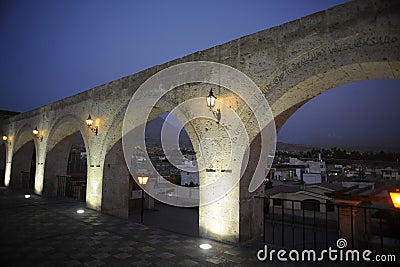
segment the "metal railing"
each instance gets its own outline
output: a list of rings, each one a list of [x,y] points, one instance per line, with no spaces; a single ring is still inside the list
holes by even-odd
[[[4,169],[0,169],[0,187],[4,187],[5,185],[5,178],[4,180],[5,176],[5,171]]]
[[[86,201],[86,189],[87,181],[86,177],[75,177],[67,175],[57,175],[57,196],[69,197],[82,201]]]
[[[254,198],[264,199],[264,232],[263,239],[266,244],[282,247],[322,250],[331,247],[336,247],[336,241],[340,238],[345,238],[349,244],[348,247],[353,249],[357,248],[383,252],[388,251],[399,253],[400,247],[400,210],[393,209],[372,207],[367,203],[357,206],[335,203],[326,203],[308,200],[294,200],[277,198],[259,197]]]

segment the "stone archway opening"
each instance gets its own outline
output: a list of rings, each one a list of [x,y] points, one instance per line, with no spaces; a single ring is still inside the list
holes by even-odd
[[[121,130],[122,124],[115,131],[112,138],[105,157],[103,173],[102,212],[112,214],[120,217],[124,217],[136,222],[141,222],[142,218],[142,190],[135,180],[127,167],[123,152],[122,141],[119,134]],[[161,130],[169,112],[163,113],[156,111],[157,114],[152,114],[145,129],[145,134],[146,152],[148,153],[150,162],[158,173],[156,173],[148,166],[142,162],[138,163],[135,159],[130,160],[135,173],[139,173],[154,179],[161,184],[170,182],[177,185],[190,187],[198,185],[199,181],[198,175],[181,171],[178,166],[171,164],[165,156],[161,143]],[[155,227],[196,236],[198,235],[198,207],[194,208],[182,208],[169,205],[158,201],[152,198],[147,194],[143,194],[144,198],[143,207],[144,208],[143,219],[144,224]],[[180,135],[180,150],[187,160],[181,164],[188,164],[196,157],[190,140],[185,130],[181,130]],[[173,121],[173,127],[183,128],[176,118]],[[167,135],[167,139],[176,137]],[[169,142],[169,140],[164,140],[164,142]]]
[[[47,153],[44,174],[43,194],[52,196],[69,197],[82,201],[86,201],[87,166],[86,148],[81,134],[78,130],[66,136],[65,136],[52,147]]]
[[[5,177],[6,159],[6,148],[4,142],[0,144],[0,187],[4,187],[5,185]]]
[[[322,151],[333,151],[344,150],[351,154],[350,151],[360,152],[360,154],[381,151],[377,148],[390,148],[390,141],[397,139],[399,129],[392,124],[397,122],[390,110],[398,115],[398,110],[385,109],[385,106],[390,105],[397,108],[395,101],[380,102],[379,97],[368,99],[362,90],[375,91],[380,94],[391,93],[392,99],[397,99],[397,94],[393,95],[393,90],[384,90],[384,86],[390,85],[397,91],[400,80],[398,75],[387,68],[376,68],[374,78],[385,78],[385,80],[371,80],[362,73],[355,73],[353,78],[332,81],[332,77],[327,77],[319,82],[310,90],[298,85],[286,90],[286,94],[274,103],[286,104],[285,110],[276,117],[277,124],[278,138],[283,131],[287,137],[292,130],[292,136],[309,135],[314,137],[305,140],[312,140],[313,143],[301,142],[293,142],[288,144],[299,144],[309,148],[311,152],[301,154],[297,151],[297,156],[291,156],[286,153],[279,153],[279,164],[289,163],[289,157],[296,158],[297,162],[313,161],[322,164],[320,177],[317,181],[309,182],[318,184],[322,182],[335,183],[342,186],[341,179],[347,179],[345,175],[339,179],[335,176],[329,177],[327,167],[329,162],[332,166],[336,164],[353,165],[358,164],[363,169],[386,168],[391,163],[374,162],[367,160],[342,160],[328,157],[324,158]],[[313,124],[318,124],[318,120],[310,115],[311,108],[308,107],[312,102],[314,111],[320,118],[329,113],[329,117],[325,121],[332,121],[335,117],[342,118],[342,123],[336,124],[336,129],[331,125],[319,125],[325,129],[321,131],[308,128]],[[314,204],[305,195],[302,200],[301,208],[305,210],[315,210],[322,213],[326,212],[324,205]],[[295,185],[298,181],[289,179],[284,182],[274,181],[273,187],[284,184],[296,187],[300,190],[307,187],[307,180],[302,180],[306,185]],[[353,95],[356,87],[357,97],[353,103],[349,101],[340,101],[339,97],[346,97],[345,93],[335,94],[333,92],[349,90]],[[335,106],[325,102],[324,106],[317,104],[320,97],[326,101],[328,95],[338,104],[329,111],[327,106]],[[362,178],[373,184],[376,189],[381,181],[375,179],[371,176]],[[388,140],[381,140],[383,132],[393,132],[392,139],[387,133]],[[282,150],[290,150],[294,151],[300,147],[284,145]],[[365,102],[375,114],[368,113],[366,105],[361,105],[355,101]],[[375,64],[364,63],[364,71],[369,74],[368,69]],[[265,224],[265,233],[269,233],[271,239],[271,225]],[[334,233],[330,233],[333,242],[340,238]],[[357,112],[366,118],[357,122]],[[334,206],[325,206],[331,211],[335,211]],[[290,207],[286,207],[285,214],[290,214]],[[310,121],[303,121],[307,113]],[[286,200],[300,200],[291,196]],[[350,108],[345,105],[353,105],[360,108]],[[330,72],[335,77],[335,69]],[[353,118],[352,122],[345,120],[348,118]],[[325,139],[323,139],[322,132],[326,133]],[[300,121],[295,121],[293,117],[297,117]],[[316,138],[322,139],[318,144]],[[350,222],[352,218],[344,217]],[[358,177],[353,180],[361,179],[361,175]],[[338,109],[343,109],[343,112],[338,112]],[[327,203],[331,202],[328,200],[322,200]],[[359,84],[369,88],[362,88]],[[322,143],[330,141],[336,143]],[[383,109],[387,112],[378,112]],[[329,132],[331,138],[327,139]],[[317,152],[312,152],[312,147]],[[273,174],[269,179],[274,179]],[[385,62],[380,66],[386,66]],[[322,154],[322,158],[317,157]],[[324,174],[322,169],[326,169]],[[352,177],[347,180],[352,181]],[[342,212],[337,209],[337,213]],[[398,149],[398,142],[392,142],[397,144]],[[290,127],[286,125],[291,123]],[[272,200],[270,210],[273,204]],[[297,115],[302,112],[301,116]],[[275,108],[279,105],[275,104]],[[365,106],[365,110],[361,109]]]
[[[394,118],[398,112],[396,103],[398,95],[396,92],[400,84],[400,79],[379,79],[375,80],[364,80],[355,82],[330,89],[304,103],[299,108],[294,107],[291,111],[295,110],[292,114],[285,122],[279,130],[278,137],[278,141],[289,144],[302,144],[316,146],[344,147],[343,146],[372,147],[376,146],[389,147],[397,143],[396,140],[399,133]],[[389,138],[384,141],[382,137],[384,133]]]
[[[174,115],[167,112],[165,112],[147,123],[145,135],[146,148],[151,160],[151,164],[155,167],[157,179],[159,187],[164,183],[171,183],[179,186],[173,191],[169,192],[170,196],[178,195],[180,187],[197,187],[200,183],[199,174],[197,170],[196,159],[196,154],[191,141],[184,127]],[[144,223],[151,226],[179,233],[195,236],[199,236],[199,207],[182,207],[174,206],[147,197],[145,205],[148,210]],[[179,135],[179,149],[183,156],[181,159],[173,150],[169,150],[168,145],[174,142],[176,135],[167,130],[170,126],[180,130]],[[139,218],[137,211],[133,210],[132,218],[138,220]],[[162,138],[161,133],[163,126],[165,131]],[[193,167],[192,171],[187,170],[188,167]],[[134,189],[138,190],[139,188],[134,185]]]
[[[27,191],[28,192],[33,192],[35,180],[36,164],[36,156],[35,145],[33,139],[23,145],[14,153],[13,157],[13,161],[11,171],[11,175],[10,186],[13,188]]]
[[[44,168],[43,187],[43,194],[52,196],[69,197],[82,201],[86,201],[87,181],[87,151],[88,153],[86,137],[82,132],[83,124],[76,117],[70,116],[65,116],[55,123],[49,132],[49,136],[46,142],[46,152]]]

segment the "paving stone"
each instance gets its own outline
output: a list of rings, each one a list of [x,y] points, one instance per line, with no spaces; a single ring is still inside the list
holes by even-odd
[[[119,259],[125,259],[131,257],[131,255],[127,253],[120,253],[113,256]]]
[[[86,208],[84,216],[78,216],[75,211],[83,204],[74,200],[34,196],[36,202],[25,205],[26,200],[20,197],[20,192],[0,187],[0,245],[1,266],[94,266],[193,266],[210,266],[215,265],[232,266],[236,265],[249,266],[256,266],[261,264],[255,260],[255,249],[251,250],[219,243],[210,240],[206,242],[213,244],[213,250],[205,252],[200,250],[198,246],[204,239],[186,236],[150,227],[130,221],[106,215]]]
[[[94,260],[89,262],[83,263],[86,265],[84,266],[93,267],[101,266],[105,265],[105,263],[101,261],[97,260]]]
[[[157,255],[159,257],[165,259],[167,259],[172,258],[177,256],[171,253],[165,252],[162,253]]]
[[[195,266],[199,264],[198,262],[188,259],[186,259],[184,260],[179,262],[179,265],[186,266],[186,267]]]

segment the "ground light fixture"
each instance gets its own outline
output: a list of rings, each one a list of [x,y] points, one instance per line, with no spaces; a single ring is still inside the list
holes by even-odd
[[[30,194],[26,194],[25,193],[24,198],[27,199],[31,198],[31,195]]]
[[[32,132],[35,137],[41,142],[42,142],[43,138],[43,136],[41,135],[39,135],[39,131],[37,127],[35,127],[35,128]]]
[[[400,189],[396,189],[395,191],[389,192],[390,199],[394,207],[395,208],[399,209],[400,207]]]
[[[207,243],[204,243],[199,246],[199,247],[204,250],[208,250],[212,248],[212,245],[211,245]]]
[[[93,121],[94,123],[93,119],[92,119],[90,114],[89,114],[87,119],[85,120],[86,124],[90,130],[94,133],[95,133],[96,137],[98,134],[98,126],[93,126]]]
[[[75,212],[78,214],[83,214],[85,211],[83,209],[79,209]]]

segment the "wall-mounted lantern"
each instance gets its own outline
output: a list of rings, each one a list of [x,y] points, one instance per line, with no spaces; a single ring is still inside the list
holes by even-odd
[[[211,87],[209,94],[206,99],[207,103],[207,106],[211,112],[212,112],[214,117],[217,119],[217,120],[218,125],[221,119],[221,113],[220,109],[217,109],[217,111],[214,111],[215,104],[216,100],[216,98],[213,93],[212,89]]]
[[[143,221],[144,203],[145,199],[144,195],[144,191],[142,188],[141,208],[141,222],[143,225]],[[146,185],[148,181],[149,177],[147,176],[138,176],[138,180],[140,185]]]
[[[147,176],[138,176],[138,180],[140,185],[146,185],[149,177]]]
[[[92,120],[90,113],[88,117],[86,120],[86,124],[90,130],[94,133],[95,133],[96,137],[98,134],[98,126],[93,126],[93,118]]]
[[[207,97],[207,108],[208,106],[211,111],[214,107],[215,105],[216,98],[213,93],[212,88],[211,88],[208,96]]]
[[[2,139],[4,142],[4,143],[8,144],[12,144],[11,143],[9,140],[7,143],[8,137],[6,134],[3,134]]]
[[[39,131],[37,127],[35,127],[35,128],[32,132],[35,137],[36,137],[41,143],[43,139],[43,135],[39,135]]]

